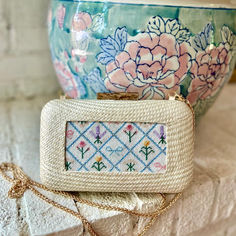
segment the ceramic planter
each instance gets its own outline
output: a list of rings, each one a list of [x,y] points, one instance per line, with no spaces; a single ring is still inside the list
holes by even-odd
[[[236,7],[230,4],[215,3],[210,5],[210,1],[195,1],[195,6],[191,1],[185,6],[168,6],[169,1],[142,0],[138,1],[130,0],[124,1],[120,0],[106,1],[66,1],[54,0],[51,4],[48,20],[50,44],[53,63],[60,83],[65,92],[73,98],[86,99],[95,99],[98,92],[139,92],[139,99],[167,99],[170,92],[176,92],[181,94],[189,100],[194,107],[197,117],[203,115],[215,100],[221,89],[229,79],[235,65],[236,35]],[[184,1],[180,1],[174,4],[183,5]]]

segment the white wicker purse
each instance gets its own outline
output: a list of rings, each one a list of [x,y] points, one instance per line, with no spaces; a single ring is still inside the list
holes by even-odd
[[[44,107],[41,117],[40,168],[42,182],[48,187],[56,190],[71,191],[116,192],[148,192],[177,193],[182,191],[191,181],[193,172],[194,126],[193,109],[186,103],[175,99],[171,100],[159,101],[154,100],[138,101],[90,100],[53,100]]]

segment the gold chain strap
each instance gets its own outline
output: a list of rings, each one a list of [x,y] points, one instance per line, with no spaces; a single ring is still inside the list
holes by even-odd
[[[161,208],[151,213],[142,213],[124,208],[101,204],[86,200],[67,192],[62,191],[52,190],[43,185],[36,182],[32,180],[27,176],[25,174],[20,167],[12,163],[2,163],[0,166],[0,173],[3,177],[5,179],[13,184],[8,193],[8,197],[12,199],[21,198],[24,194],[26,190],[30,190],[37,196],[49,204],[55,206],[55,207],[64,211],[80,219],[83,225],[89,232],[93,236],[99,236],[94,230],[92,226],[87,219],[83,217],[80,213],[72,210],[50,199],[38,191],[35,187],[42,189],[46,191],[60,195],[64,197],[72,199],[82,204],[85,204],[99,209],[122,212],[133,216],[137,216],[146,218],[150,218],[150,220],[139,235],[139,236],[143,236],[150,228],[154,223],[158,217],[172,207],[175,202],[181,197],[181,193],[176,194],[172,201],[170,201],[167,205],[165,197],[162,193],[163,202]],[[5,172],[13,172],[13,178],[9,177]]]
[[[173,94],[169,94],[169,100],[175,100],[180,101],[186,103],[189,107],[192,113],[193,119],[193,130],[195,130],[195,124],[196,126],[195,117],[195,112],[192,105],[191,104],[188,99],[184,98],[182,95],[175,93]]]

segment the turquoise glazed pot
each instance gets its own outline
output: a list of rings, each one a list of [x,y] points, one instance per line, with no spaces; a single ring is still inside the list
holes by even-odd
[[[70,0],[65,1],[56,0],[52,1],[48,19],[50,44],[53,63],[60,83],[65,92],[71,97],[81,99],[95,99],[98,92],[139,92],[139,99],[168,99],[168,95],[172,92],[181,94],[188,99],[194,107],[197,118],[205,113],[215,100],[221,89],[229,79],[235,65],[236,37],[236,6],[220,0],[218,4],[211,4],[211,1],[175,1],[176,6],[169,6],[169,1],[143,0],[82,1]]]

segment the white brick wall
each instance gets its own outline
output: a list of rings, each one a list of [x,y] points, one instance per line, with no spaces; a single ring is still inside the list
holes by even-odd
[[[47,38],[47,28],[46,23],[49,0],[0,0],[0,100],[3,99],[16,98],[21,96],[30,97],[35,95],[52,93],[58,90],[59,88],[51,62]]]

